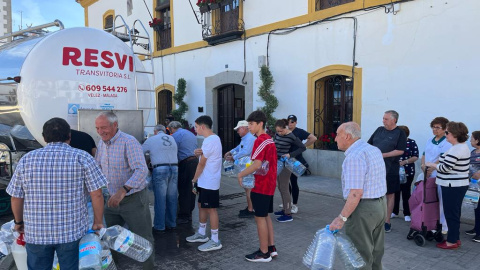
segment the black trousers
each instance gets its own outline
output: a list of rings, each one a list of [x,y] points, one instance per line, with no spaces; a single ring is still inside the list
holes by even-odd
[[[408,176],[407,177],[407,181],[405,184],[401,184],[400,187],[400,191],[395,192],[395,201],[393,211],[394,214],[398,215],[399,213],[400,195],[402,196],[403,212],[404,216],[410,216],[411,214],[409,207],[408,201],[411,196],[411,187],[414,177],[415,176],[410,175]]]
[[[195,203],[196,195],[192,191],[193,186],[192,184],[192,180],[195,174],[198,163],[198,159],[194,158],[195,159],[185,160],[180,162],[178,170],[178,200],[179,204],[178,211],[178,218],[190,218],[193,210],[195,209]]]
[[[299,193],[298,179],[297,176],[292,173],[290,177],[290,182],[289,189],[290,193],[292,196],[292,203],[296,205],[298,203]]]
[[[477,202],[477,207],[474,211],[475,215],[475,228],[476,236],[480,236],[480,199],[478,203]]]
[[[456,243],[459,239],[460,221],[462,202],[468,188],[468,186],[453,187],[449,187],[441,186],[442,193],[443,203],[444,212],[448,227],[448,232],[447,241],[450,243]]]

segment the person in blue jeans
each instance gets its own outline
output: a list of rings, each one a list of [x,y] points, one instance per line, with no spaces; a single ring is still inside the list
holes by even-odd
[[[165,126],[161,125],[157,125],[154,129],[154,136],[147,139],[142,146],[144,153],[149,153],[151,162],[153,168],[152,177],[153,188],[155,199],[154,209],[155,213],[154,220],[153,232],[165,232],[166,229],[174,229],[176,225],[177,202],[178,190],[177,186],[178,182],[178,170],[177,145],[174,138],[171,135],[167,135]]]
[[[15,230],[24,234],[26,245],[28,270],[51,270],[54,258],[54,253],[56,250],[61,270],[79,270],[79,242],[89,228],[96,230],[103,228],[102,218],[104,201],[101,188],[107,184],[107,179],[91,155],[86,152],[70,146],[70,126],[63,118],[52,118],[44,124],[42,134],[47,146],[30,152],[21,158],[6,191],[11,197],[11,205],[14,216]],[[90,193],[94,215],[94,223],[91,228],[86,220],[87,212],[85,191]]]

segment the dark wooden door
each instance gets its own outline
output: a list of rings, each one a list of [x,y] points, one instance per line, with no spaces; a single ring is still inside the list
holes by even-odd
[[[217,90],[218,112],[218,136],[220,137],[224,154],[235,147],[240,143],[240,138],[233,129],[236,125],[238,121],[244,119],[244,99],[235,99],[235,95],[236,85],[228,85]]]
[[[172,109],[172,92],[168,90],[163,90],[158,93],[157,99],[158,98],[157,102],[158,116],[158,124],[160,124],[164,125],[165,121],[167,115],[171,113]]]

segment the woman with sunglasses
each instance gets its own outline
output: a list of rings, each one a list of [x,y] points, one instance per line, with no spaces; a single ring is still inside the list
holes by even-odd
[[[430,126],[432,130],[434,137],[427,140],[424,152],[421,158],[421,166],[422,172],[426,171],[425,170],[425,165],[427,162],[438,163],[440,155],[448,151],[452,147],[451,143],[446,140],[445,132],[446,126],[449,121],[446,117],[436,117],[431,121]],[[448,232],[448,228],[443,209],[443,202],[442,197],[441,188],[442,187],[438,186],[438,191],[440,214],[440,222],[442,225],[442,233],[445,234]],[[431,177],[435,178],[437,172],[432,169],[434,168],[428,168],[427,177]],[[422,174],[416,179],[423,179],[423,173]]]
[[[437,171],[436,184],[441,186],[444,213],[449,230],[447,240],[437,244],[437,248],[448,249],[455,249],[460,247],[461,243],[459,239],[459,234],[461,210],[462,202],[469,185],[469,175],[470,153],[469,147],[465,143],[468,138],[468,128],[461,122],[448,122],[446,132],[445,130],[446,140],[453,145],[448,151],[440,155],[439,164],[428,162],[425,165],[432,168]]]

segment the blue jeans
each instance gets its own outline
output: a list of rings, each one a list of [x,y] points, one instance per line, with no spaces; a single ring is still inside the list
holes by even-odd
[[[26,243],[27,259],[28,270],[51,270],[53,264],[54,254],[55,250],[59,261],[60,269],[65,270],[79,270],[79,245],[80,239],[73,242],[61,244],[41,245],[32,244]]]
[[[178,179],[178,166],[168,166],[160,166],[153,169],[152,178],[155,200],[154,211],[155,209],[154,224],[154,229],[159,230],[165,230],[165,226],[172,228],[176,227],[176,219],[178,198],[178,191],[177,187]]]

